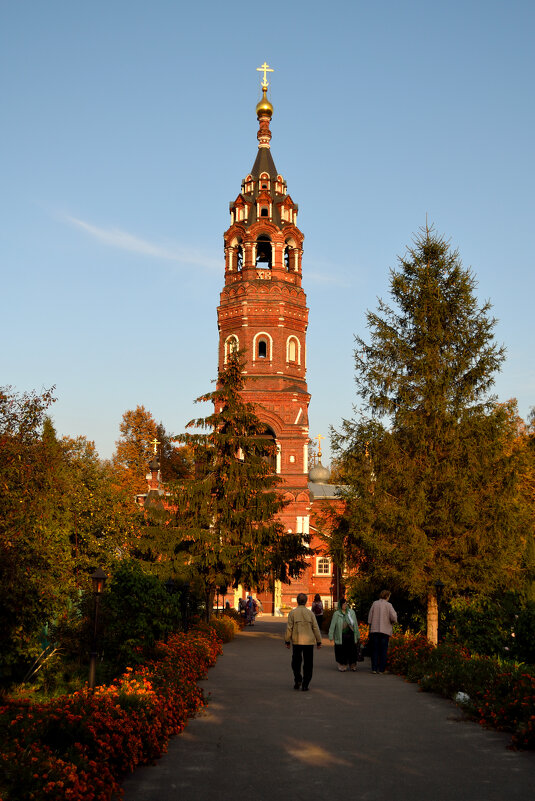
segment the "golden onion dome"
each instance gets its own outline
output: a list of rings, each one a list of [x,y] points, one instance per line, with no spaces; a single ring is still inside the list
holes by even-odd
[[[258,117],[265,116],[271,117],[273,113],[273,107],[267,98],[267,87],[262,87],[263,95],[262,99],[259,102],[256,107],[256,112]]]

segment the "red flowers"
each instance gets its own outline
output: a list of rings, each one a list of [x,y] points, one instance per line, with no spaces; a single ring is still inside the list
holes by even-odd
[[[42,704],[31,704],[27,701],[13,701],[0,708],[0,732],[3,742],[0,764],[6,776],[5,785],[7,792],[4,801],[25,798],[37,801],[107,801],[121,796],[120,779],[139,764],[152,762],[165,751],[170,737],[182,731],[188,721],[205,702],[197,682],[215,662],[223,647],[213,630],[172,635],[168,642],[159,644],[157,658],[152,662],[134,670],[130,668],[110,686],[89,689]]]
[[[462,705],[464,710],[483,725],[510,732],[514,746],[529,749],[535,748],[535,670],[533,666],[521,665],[484,656],[471,655],[467,649],[454,643],[446,643],[434,648],[423,635],[393,635],[390,641],[389,658],[389,668],[394,672],[406,676],[409,680],[418,682],[423,690],[435,692],[453,699],[460,694],[469,698]]]

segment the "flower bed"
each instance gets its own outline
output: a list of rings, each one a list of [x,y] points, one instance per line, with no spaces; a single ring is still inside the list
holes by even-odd
[[[1,767],[0,795],[3,801],[107,801],[121,796],[120,782],[123,776],[140,764],[151,763],[165,752],[170,737],[182,731],[187,722],[205,702],[197,682],[215,662],[222,649],[221,642],[213,629],[171,635],[167,643],[158,643],[156,656],[149,664],[131,669],[109,686],[98,687],[93,691],[88,689],[44,703],[33,704],[29,701],[12,701],[0,707]]]
[[[432,646],[423,635],[393,635],[390,641],[388,666],[391,671],[405,676],[409,681],[417,681],[423,690],[435,692],[458,701],[466,712],[480,723],[512,734],[513,746],[530,749],[535,748],[535,667],[506,663],[494,658],[471,655],[464,647],[448,642],[437,647]]]

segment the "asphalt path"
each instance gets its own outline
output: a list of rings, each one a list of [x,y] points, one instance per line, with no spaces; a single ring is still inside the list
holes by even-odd
[[[333,646],[325,639],[322,648],[314,652],[314,673],[309,692],[294,691],[289,652],[283,645],[285,621],[265,616],[224,647],[224,653],[202,683],[210,704],[169,745],[168,752],[153,766],[138,768],[124,783],[124,801],[321,801],[325,799],[360,801],[532,801],[535,797],[535,754],[509,750],[509,736],[484,729],[476,723],[464,720],[460,709],[454,703],[428,693],[394,675],[373,675],[366,659],[356,673],[336,671]]]

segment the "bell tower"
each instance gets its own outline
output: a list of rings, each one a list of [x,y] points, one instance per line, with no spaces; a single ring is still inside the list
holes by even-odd
[[[251,171],[242,182],[240,193],[230,205],[230,226],[224,234],[225,280],[218,309],[219,349],[219,370],[223,367],[233,349],[243,351],[245,358],[243,398],[255,405],[258,417],[267,425],[276,445],[277,453],[275,469],[282,479],[282,489],[290,503],[281,514],[281,520],[292,532],[308,534],[310,501],[308,489],[308,407],[310,399],[306,381],[306,334],[308,322],[308,309],[302,283],[303,234],[297,226],[298,207],[287,191],[286,182],[275,166],[270,147],[273,107],[267,97],[268,83],[265,73],[273,71],[265,64],[258,70],[263,72],[262,97],[256,108],[258,123],[258,152]]]

